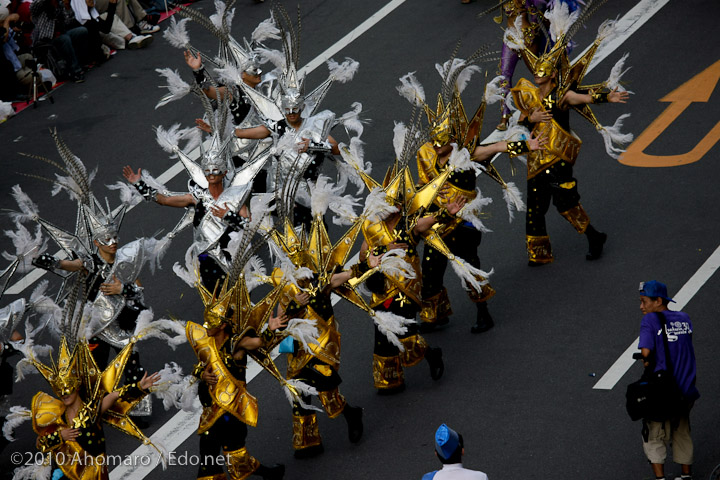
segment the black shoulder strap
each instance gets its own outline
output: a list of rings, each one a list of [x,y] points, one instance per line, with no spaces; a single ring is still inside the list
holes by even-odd
[[[667,321],[665,316],[663,312],[656,312],[660,318],[662,322],[663,334],[663,340],[665,356],[665,362],[666,370],[672,372],[672,361],[670,356],[668,336],[667,335]]]

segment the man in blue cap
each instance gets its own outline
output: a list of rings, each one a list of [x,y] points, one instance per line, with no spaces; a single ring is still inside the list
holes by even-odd
[[[463,441],[463,437],[444,423],[437,430],[435,436],[435,453],[443,465],[442,469],[425,474],[421,480],[488,480],[488,476],[483,472],[466,469],[462,467],[462,455],[464,454]]]
[[[693,327],[688,315],[684,312],[668,310],[668,304],[675,301],[668,297],[666,284],[653,280],[640,283],[641,310],[644,315],[641,324],[638,349],[640,349],[644,366],[651,371],[670,370],[682,395],[680,404],[675,411],[670,413],[665,421],[644,420],[643,447],[657,480],[665,480],[664,467],[668,443],[672,444],[673,460],[681,465],[682,474],[675,480],[692,480],[691,465],[693,461],[693,444],[690,434],[689,413],[695,401],[700,395],[695,385],[696,377],[696,364],[692,339]],[[665,343],[665,330],[667,337],[667,349]]]

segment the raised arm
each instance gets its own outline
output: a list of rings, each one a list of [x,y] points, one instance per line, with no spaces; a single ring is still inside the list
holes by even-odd
[[[141,168],[136,172],[128,165],[123,168],[123,176],[136,188],[146,201],[154,200],[157,204],[178,208],[183,208],[196,204],[194,197],[190,194],[176,195],[170,196],[164,195],[158,192],[143,181],[141,175]]]

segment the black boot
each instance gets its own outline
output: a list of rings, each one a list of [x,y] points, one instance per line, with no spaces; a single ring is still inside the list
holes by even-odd
[[[300,449],[294,451],[294,457],[298,459],[304,459],[316,457],[324,452],[324,447],[322,443],[320,444]],[[284,471],[284,465],[283,468]]]
[[[265,480],[281,480],[284,476],[285,470],[285,466],[282,464],[276,464],[270,467],[261,464],[254,473],[255,475],[259,475]]]
[[[439,380],[442,376],[444,372],[444,364],[442,356],[442,352],[441,348],[437,347],[435,348],[429,347],[425,354],[425,358],[428,362],[430,369],[431,378],[434,380]]]
[[[586,260],[591,261],[599,259],[602,255],[604,245],[607,239],[607,234],[597,231],[592,225],[588,225],[585,233],[587,237],[589,246],[589,250],[586,256]]]
[[[353,407],[348,404],[347,403],[342,412],[348,426],[348,438],[351,443],[356,443],[361,439],[363,432],[363,421],[362,423],[363,409],[360,407]]]
[[[477,302],[476,304],[477,310],[476,323],[471,329],[471,333],[476,334],[488,331],[494,326],[494,322],[488,310],[487,303],[483,301],[484,302]]]

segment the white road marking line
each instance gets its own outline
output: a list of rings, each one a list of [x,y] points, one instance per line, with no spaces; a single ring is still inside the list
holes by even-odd
[[[682,310],[717,270],[720,266],[720,245],[713,253],[673,298],[677,302],[671,306],[673,310]],[[632,359],[632,354],[638,351],[637,346],[640,338],[638,336],[593,387],[593,389],[607,390],[611,390],[632,366],[636,361]]]

